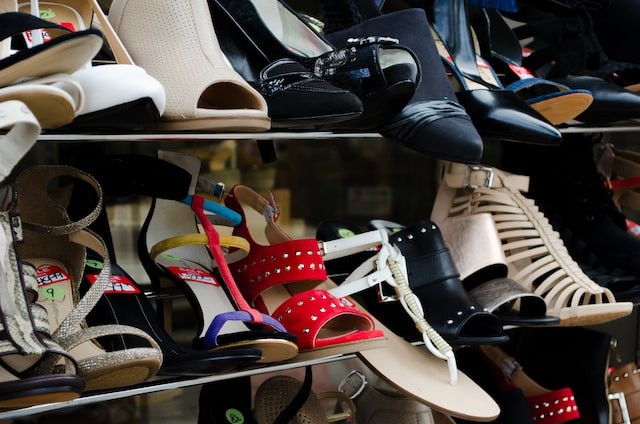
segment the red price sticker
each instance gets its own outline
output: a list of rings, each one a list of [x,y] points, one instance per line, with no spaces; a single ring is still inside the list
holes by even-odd
[[[71,280],[70,276],[65,270],[58,266],[52,265],[45,265],[37,268],[36,275],[38,287],[69,281]]]
[[[219,287],[220,285],[215,278],[211,273],[205,270],[197,268],[183,267],[174,266],[168,268],[175,276],[185,281],[190,282],[194,282],[213,285]]]
[[[142,292],[140,290],[131,280],[124,276],[112,275],[109,284],[103,293],[110,294],[138,294]],[[87,278],[90,283],[93,284],[97,281],[99,274],[87,274]]]

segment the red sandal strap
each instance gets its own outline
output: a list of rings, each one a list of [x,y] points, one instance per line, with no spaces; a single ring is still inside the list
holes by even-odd
[[[302,281],[325,281],[327,277],[323,258],[316,239],[300,239],[274,244],[268,246],[252,245],[249,256],[229,266],[241,287],[242,292],[250,303],[254,304],[261,293],[273,286]]]
[[[580,418],[577,404],[575,400],[574,395],[570,387],[560,389],[551,391],[547,393],[535,396],[527,397],[527,401],[531,410],[535,422],[539,424],[559,424]]]
[[[204,203],[205,199],[202,196],[196,195],[192,197],[191,209],[195,214],[209,240],[208,244],[209,250],[213,257],[217,265],[223,280],[238,310],[248,312],[252,318],[254,323],[259,324],[263,323],[263,318],[259,311],[250,307],[238,287],[229,268],[221,248],[219,235],[207,217],[204,212]]]
[[[306,350],[371,338],[373,332],[379,331],[381,337],[383,333],[378,330],[373,330],[374,324],[370,317],[357,309],[354,304],[346,298],[338,299],[324,290],[310,290],[294,295],[288,299],[275,310],[272,316],[278,321],[290,332],[297,336],[297,343],[301,351]],[[351,321],[351,325],[340,325],[335,328],[352,328],[350,332],[329,337],[323,337],[319,333],[330,321],[336,319],[347,319]]]

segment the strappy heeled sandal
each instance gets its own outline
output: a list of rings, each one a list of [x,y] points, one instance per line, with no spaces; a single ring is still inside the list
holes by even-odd
[[[423,220],[409,227],[387,221],[386,224],[397,231],[388,230],[386,226],[379,229],[389,233],[389,243],[399,248],[407,262],[408,280],[409,286],[419,300],[424,310],[424,317],[437,333],[451,345],[490,344],[505,343],[508,339],[502,330],[502,322],[492,313],[472,299],[460,279],[454,259],[445,244],[440,229],[431,222]],[[370,290],[359,294],[368,311],[375,315],[397,334],[413,342],[418,338],[411,321],[397,302],[382,302],[384,292]],[[379,224],[384,221],[374,220],[373,225]],[[335,234],[334,238],[340,238],[340,234]],[[319,228],[319,232],[327,231]],[[352,270],[360,264],[355,264]]]
[[[314,239],[291,240],[276,223],[278,209],[273,198],[271,202],[247,187],[236,185],[225,198],[225,204],[243,215],[245,224],[234,228],[235,233],[250,241],[252,256],[233,265],[234,272],[243,288],[256,296],[246,295],[268,309],[272,299],[276,307],[282,303],[283,317],[300,313],[304,319],[295,325],[310,347],[317,337],[305,327],[311,317],[311,324],[319,330],[318,322],[327,320],[322,315],[342,304],[347,320],[338,320],[334,326],[337,337],[325,337],[324,348],[309,349],[309,356],[327,355],[331,352],[348,352],[359,349],[356,353],[370,368],[400,391],[430,406],[453,416],[488,421],[496,417],[500,411],[497,405],[483,390],[463,373],[457,371],[452,349],[424,320],[414,297],[410,292],[402,264],[402,255],[385,240],[386,232],[375,231],[342,240],[320,243]],[[423,346],[415,346],[385,327],[375,316],[363,313],[365,309],[350,297],[344,297],[386,281],[401,286],[410,311],[428,349]],[[379,246],[384,255],[365,262],[338,286],[326,276],[324,261],[330,261],[368,250]],[[304,294],[319,293],[320,297],[312,296],[314,301],[338,298],[324,307],[319,306],[317,315],[306,309],[307,315],[302,310],[305,305]],[[255,222],[264,222],[264,233],[249,232],[249,228],[256,228]],[[394,279],[390,263],[398,265],[399,282]],[[353,343],[345,344],[345,335],[355,334]],[[253,239],[253,235],[261,236],[259,244]],[[262,293],[258,286],[272,288]],[[344,344],[331,349],[331,345],[340,342]],[[455,401],[464,395],[465,403]],[[291,305],[291,314],[288,314],[287,304]],[[282,294],[269,293],[274,289]]]
[[[48,311],[53,339],[72,355],[77,362],[78,375],[84,377],[87,391],[119,388],[142,383],[156,374],[162,362],[162,353],[155,340],[146,333],[134,327],[119,325],[108,325],[93,327],[85,327],[83,321],[110,284],[109,256],[103,240],[86,228],[96,217],[102,206],[102,192],[98,183],[89,175],[75,168],[61,165],[55,166],[44,166],[29,167],[18,175],[13,186],[13,198],[10,208],[21,215],[24,233],[24,242],[18,247],[21,260],[36,267],[41,295],[37,302]],[[57,183],[62,184],[64,178],[72,178],[74,183],[88,184],[94,189],[95,201],[90,212],[76,221],[71,221],[66,213],[69,186],[59,185],[56,190],[47,191]],[[83,274],[86,249],[90,249],[100,255],[105,265],[90,289],[80,298],[78,290]],[[131,335],[146,340],[149,347],[139,347],[112,352],[106,351],[99,343],[99,338],[114,335]]]
[[[528,177],[503,172],[496,168],[469,166],[453,163],[446,163],[430,219],[438,223],[450,217],[481,213],[490,213],[496,225],[509,268],[508,276],[533,292],[542,296],[547,304],[547,314],[561,318],[562,326],[590,325],[607,322],[629,315],[634,307],[631,302],[617,302],[611,291],[598,285],[588,278],[568,253],[562,241],[533,201],[522,194],[528,190]]]
[[[440,228],[445,242],[449,248],[463,284],[468,291],[471,299],[499,317],[505,328],[513,326],[528,326],[553,325],[561,323],[559,317],[547,316],[547,307],[543,297],[524,287],[512,279],[508,277],[508,267],[495,224],[490,214],[486,213],[448,218],[442,221]]]
[[[85,384],[84,379],[76,374],[76,362],[67,352],[51,339],[46,309],[34,302],[38,299],[38,287],[35,268],[30,265],[21,263],[16,251],[17,244],[22,241],[21,222],[18,216],[9,212],[0,212],[0,261],[3,265],[3,277],[0,283],[1,298],[0,307],[1,320],[0,325],[0,408],[18,408],[53,402],[66,401],[78,398],[84,390]]]
[[[98,66],[91,66],[91,62],[71,75],[85,94],[86,100],[76,110],[76,114],[65,124],[65,129],[83,130],[92,129],[125,129],[132,130],[148,128],[158,121],[163,113],[166,103],[165,89],[160,82],[148,74],[143,68],[136,66],[102,10],[97,0],[46,0],[35,2],[39,14],[32,9],[34,2],[22,2],[18,4],[18,12],[30,13],[57,24],[63,23],[76,31],[81,31],[98,26],[104,37],[105,45],[117,63],[105,63]]]
[[[213,201],[207,200],[195,191],[202,162],[196,157],[180,153],[160,150],[157,154],[159,158],[181,167],[191,175],[189,194],[184,202],[168,199],[154,198],[139,237],[139,255],[143,265],[156,289],[176,286],[182,290],[196,313],[197,327],[193,345],[199,349],[223,349],[243,347],[252,347],[262,351],[262,357],[258,362],[277,362],[293,358],[299,353],[295,335],[280,323],[250,306],[238,288],[233,276],[229,271],[229,265],[246,256],[249,249],[249,243],[241,237],[220,235],[214,226],[215,223],[232,226],[240,223],[241,217],[233,211]],[[208,216],[205,211],[214,213]]]
[[[103,208],[99,216],[89,227],[104,239],[109,249],[113,285],[104,294],[86,318],[87,324],[91,326],[118,323],[133,326],[146,332],[158,342],[163,354],[163,361],[157,375],[203,376],[240,368],[262,359],[262,354],[258,349],[244,348],[217,350],[196,349],[177,343],[167,330],[152,303],[138,283],[116,261],[114,242],[107,210]],[[101,186],[106,198],[122,198],[132,196],[160,197],[177,201],[187,197],[192,176],[181,167],[152,156],[127,154],[101,157],[95,165],[83,159],[84,170],[94,176]],[[98,277],[104,265],[98,255],[88,252],[83,280],[79,292],[84,293]],[[139,340],[131,337],[111,337],[100,340],[113,351],[141,345]],[[74,197],[81,199],[92,194],[83,192],[84,186],[74,187]],[[76,212],[72,207],[68,212],[73,216]],[[81,202],[71,202],[71,206]]]
[[[322,285],[327,278],[322,256],[316,239],[291,240],[276,223],[277,210],[274,204],[246,186],[235,185],[224,199],[225,205],[242,216],[240,224],[234,227],[233,234],[248,241],[250,247],[249,256],[232,264],[231,268],[241,291],[249,303],[275,318],[298,337],[299,357],[311,357],[353,352],[383,346],[385,341],[383,332],[375,328],[370,316],[357,309],[348,299],[339,299],[329,294]]]
[[[572,388],[568,386],[552,389],[545,388],[528,375],[523,368],[514,358],[507,354],[499,347],[486,345],[465,349],[459,352],[461,367],[471,375],[496,398],[501,407],[500,417],[494,422],[498,424],[510,424],[514,423],[531,424],[537,423],[544,424],[561,424],[567,422],[572,422],[580,418],[580,412]]]
[[[90,29],[82,31],[74,31],[29,14],[17,12],[17,0],[1,0],[0,8],[0,86],[6,86],[25,78],[40,78],[59,73],[70,74],[80,69],[96,55],[103,43],[100,30]],[[40,34],[43,29],[47,31],[48,36],[52,38],[45,43],[39,45],[28,43],[26,48],[18,50],[11,55],[11,42],[13,37],[21,37],[24,32],[33,31],[33,34]]]

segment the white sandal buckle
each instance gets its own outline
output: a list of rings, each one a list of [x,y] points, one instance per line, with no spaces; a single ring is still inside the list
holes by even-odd
[[[339,391],[346,394],[350,399],[354,399],[360,395],[364,390],[367,384],[367,379],[363,374],[356,370],[352,370],[347,376],[342,379],[338,386]]]
[[[486,188],[492,187],[494,177],[494,173],[493,168],[475,165],[468,165],[465,170],[465,175],[463,185],[464,189],[476,189],[481,187],[480,185],[472,184],[470,183],[472,173],[478,172],[482,172],[486,173],[482,186]]]

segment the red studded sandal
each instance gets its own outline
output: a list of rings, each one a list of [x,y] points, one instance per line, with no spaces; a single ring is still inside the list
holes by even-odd
[[[242,216],[242,223],[234,228],[233,234],[247,240],[251,247],[247,257],[230,265],[233,275],[245,298],[257,309],[272,316],[284,325],[286,329],[297,336],[300,357],[308,358],[355,352],[383,346],[386,341],[383,331],[376,329],[371,316],[357,308],[348,297],[335,297],[327,291],[336,285],[328,279],[324,264],[323,253],[316,239],[304,239],[292,240],[276,223],[278,213],[274,202],[270,202],[246,186],[235,185],[225,199],[225,205]],[[260,220],[265,220],[264,231],[259,234],[255,229]]]

